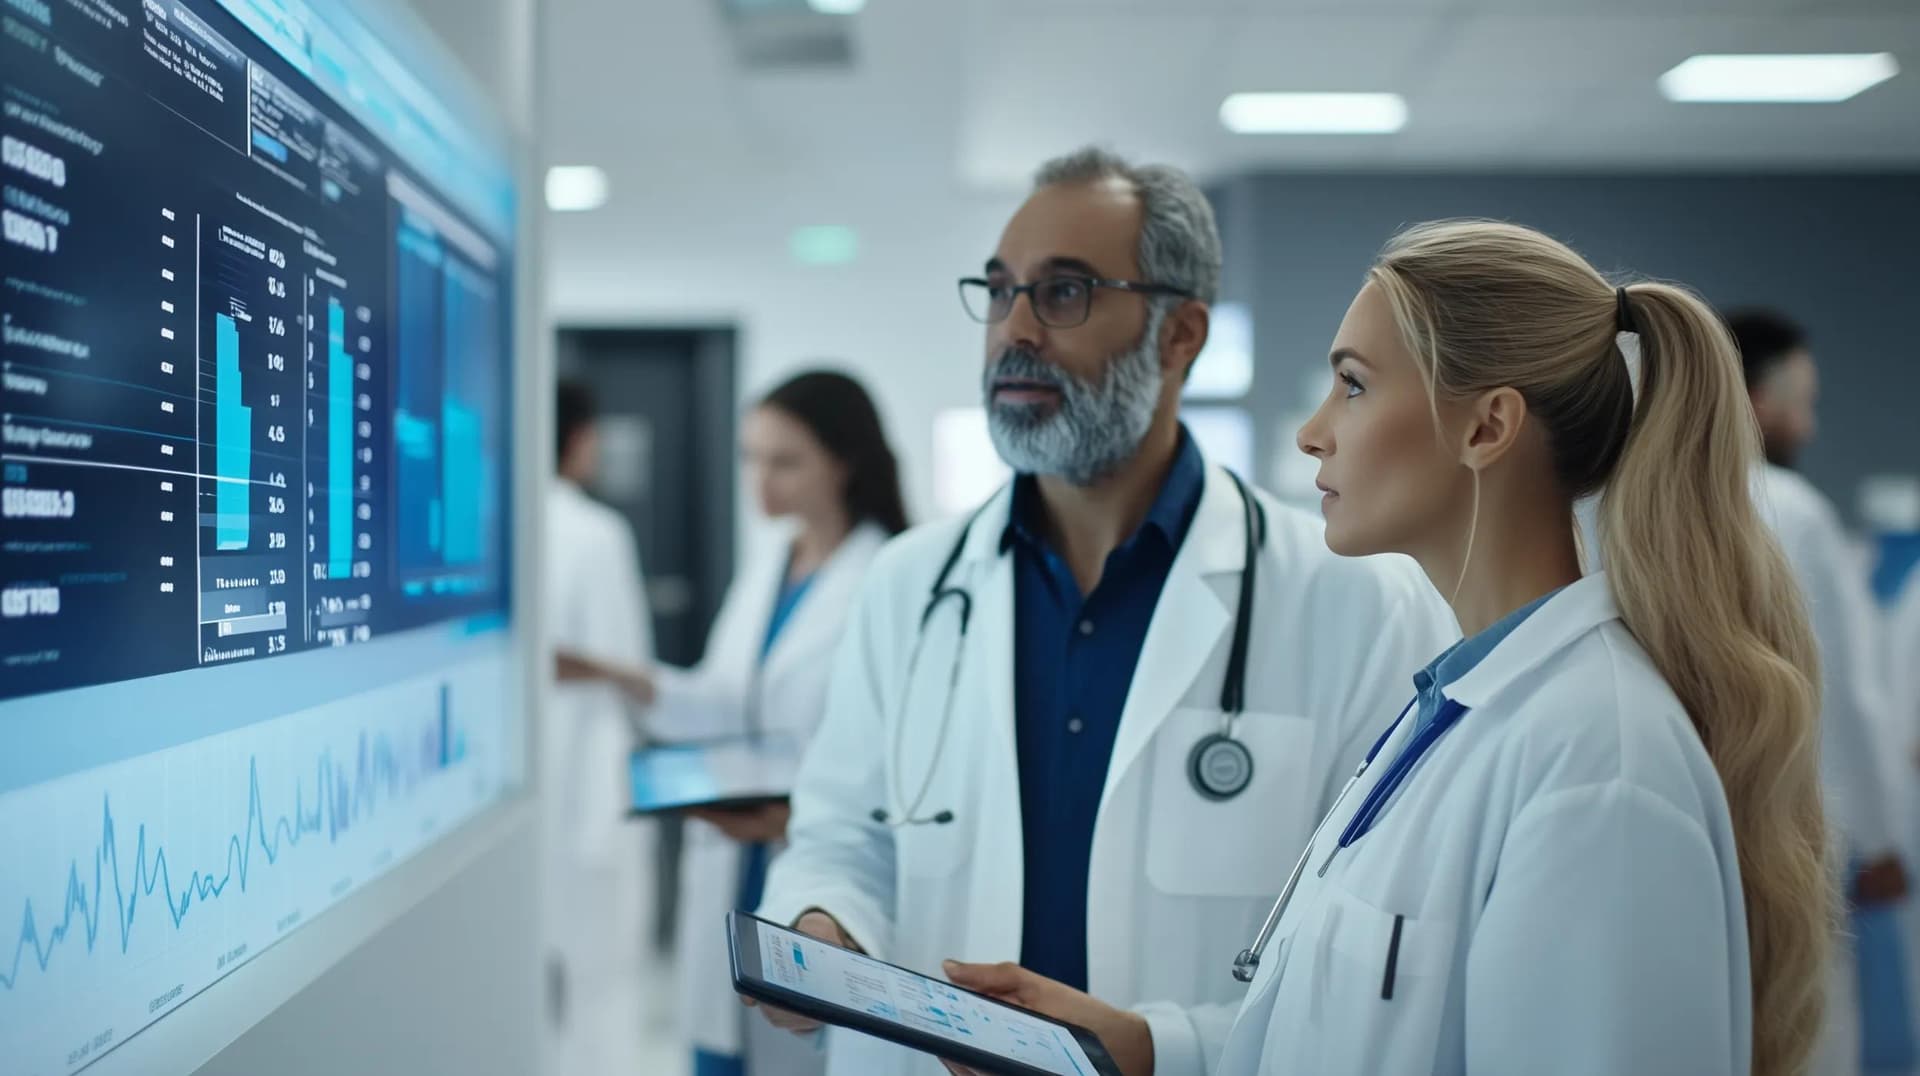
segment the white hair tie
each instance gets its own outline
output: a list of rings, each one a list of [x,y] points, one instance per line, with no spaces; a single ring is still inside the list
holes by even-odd
[[[1625,363],[1629,379],[1632,404],[1637,410],[1642,380],[1642,357],[1639,325],[1629,301],[1626,287],[1618,287],[1616,292],[1617,319],[1615,344]]]

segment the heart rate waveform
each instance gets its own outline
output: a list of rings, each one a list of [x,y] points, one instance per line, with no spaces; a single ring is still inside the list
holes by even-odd
[[[42,933],[31,898],[25,904],[18,941],[0,987],[10,991],[19,987],[23,967],[46,971],[62,945],[80,940],[91,954],[100,943],[103,920],[109,909],[114,913],[107,941],[127,953],[141,908],[158,898],[167,916],[157,924],[179,931],[195,905],[219,899],[235,884],[243,894],[262,857],[267,867],[315,835],[335,844],[376,813],[382,800],[407,796],[423,782],[463,760],[465,739],[448,715],[447,689],[442,685],[439,714],[419,735],[411,753],[396,752],[390,737],[361,734],[351,769],[337,765],[330,751],[315,760],[312,804],[307,803],[307,784],[295,781],[292,812],[271,818],[261,789],[257,756],[249,756],[245,822],[227,839],[225,861],[217,870],[194,869],[177,889],[165,849],[142,822],[137,826],[130,878],[122,863],[111,795],[102,796],[101,837],[91,856],[91,882],[80,857],[71,862],[57,921]]]

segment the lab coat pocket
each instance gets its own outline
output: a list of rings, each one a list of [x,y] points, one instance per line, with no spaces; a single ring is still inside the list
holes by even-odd
[[[1270,898],[1281,889],[1295,857],[1308,838],[1318,782],[1313,775],[1315,724],[1305,717],[1245,712],[1236,724],[1235,736],[1250,752],[1254,767],[1246,790],[1224,802],[1201,795],[1189,772],[1191,752],[1198,742],[1223,730],[1223,716],[1215,709],[1185,708],[1174,711],[1156,734],[1148,799],[1146,855],[1148,879],[1159,892],[1184,896]]]
[[[1389,913],[1336,885],[1327,885],[1323,897],[1323,914],[1316,932],[1299,935],[1289,974],[1304,976],[1305,995],[1293,1016],[1297,1031],[1291,1038],[1293,1056],[1313,1063],[1303,1070],[1331,1076],[1346,1074],[1414,1074],[1434,1071],[1454,962],[1455,924],[1433,916],[1418,918]]]
[[[955,821],[944,824],[925,824],[904,827],[896,832],[895,841],[901,869],[910,878],[946,878],[956,874],[970,861],[975,828],[957,815]]]

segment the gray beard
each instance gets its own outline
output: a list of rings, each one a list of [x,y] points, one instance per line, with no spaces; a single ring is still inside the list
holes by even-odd
[[[991,437],[999,457],[1017,473],[1054,476],[1080,487],[1089,486],[1113,473],[1136,455],[1150,428],[1164,383],[1159,354],[1159,338],[1165,310],[1153,303],[1144,332],[1133,347],[1109,359],[1097,381],[1082,381],[1022,350],[1008,349],[987,369],[983,382]],[[1051,385],[1061,392],[1058,405],[993,402],[992,384],[1003,376]]]

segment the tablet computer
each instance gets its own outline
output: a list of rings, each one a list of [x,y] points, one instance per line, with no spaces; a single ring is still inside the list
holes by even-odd
[[[801,748],[797,739],[783,735],[650,746],[633,753],[630,764],[631,812],[640,816],[698,808],[747,808],[788,799],[800,766]]]
[[[835,1026],[846,1027],[985,1072],[1021,1076],[1119,1076],[1119,1070],[1099,1041],[1091,1032],[841,948],[745,913],[734,912],[728,918],[734,985],[740,994]]]

